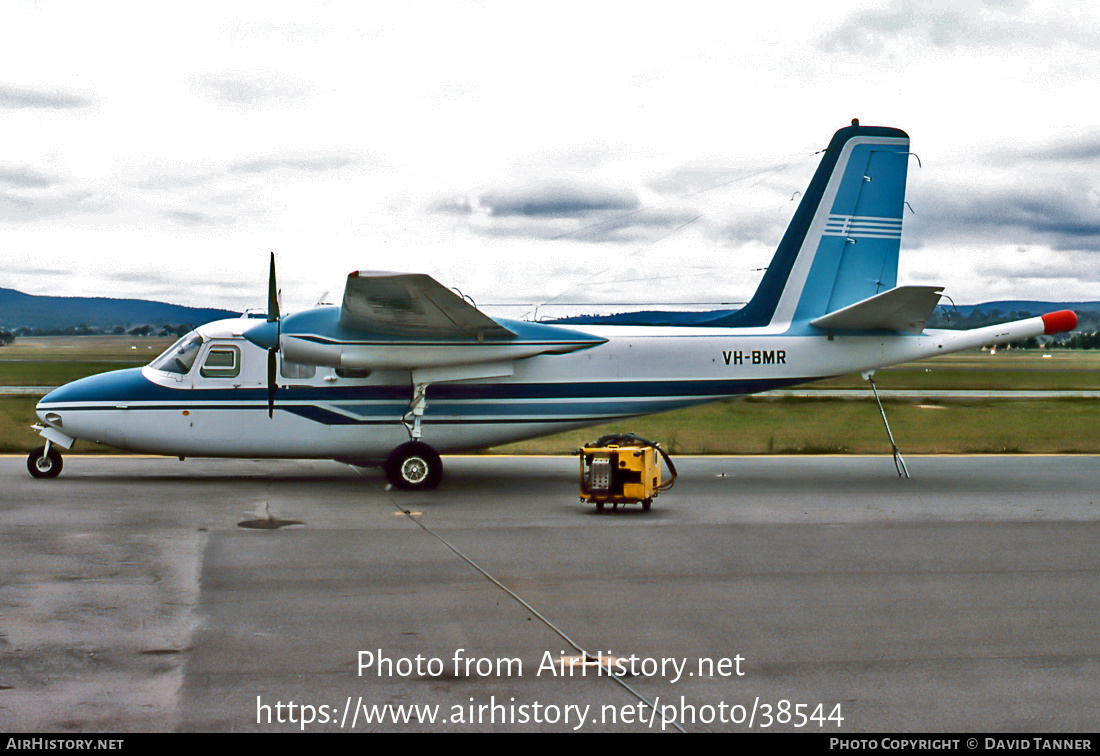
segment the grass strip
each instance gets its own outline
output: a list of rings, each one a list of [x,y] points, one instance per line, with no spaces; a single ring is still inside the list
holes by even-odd
[[[672,454],[748,454],[887,453],[890,447],[874,399],[861,400],[747,397],[495,447],[494,453],[533,454],[564,454],[608,432],[632,432],[659,442]],[[895,438],[904,453],[1100,453],[1100,403],[1090,399],[989,400],[889,400],[883,401]],[[38,396],[0,397],[0,452],[27,452],[43,443],[29,426],[36,421],[34,409]],[[111,451],[108,447],[78,441],[71,453],[93,453]]]

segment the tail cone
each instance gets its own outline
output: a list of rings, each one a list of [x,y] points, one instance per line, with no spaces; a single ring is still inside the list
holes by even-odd
[[[1076,314],[1068,309],[1042,315],[1041,317],[1044,324],[1044,333],[1048,335],[1070,331],[1077,327],[1078,321]]]

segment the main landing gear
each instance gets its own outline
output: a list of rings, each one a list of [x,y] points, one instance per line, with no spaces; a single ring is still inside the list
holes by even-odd
[[[435,489],[441,481],[443,470],[442,461],[439,454],[429,445],[421,441],[421,419],[426,408],[426,392],[429,384],[425,383],[414,384],[413,396],[402,420],[410,437],[409,441],[397,447],[389,456],[383,468],[389,481],[396,489],[422,491]]]
[[[432,490],[437,487],[442,477],[443,467],[439,454],[428,444],[418,441],[410,441],[396,448],[390,455],[385,464],[384,469],[388,480],[396,488],[404,490]]]
[[[28,456],[27,467],[30,474],[35,478],[55,478],[62,472],[63,460],[61,455],[48,440],[46,445],[35,450]]]

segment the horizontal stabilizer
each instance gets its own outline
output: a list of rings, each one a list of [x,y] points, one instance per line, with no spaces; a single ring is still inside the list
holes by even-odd
[[[493,338],[511,338],[514,333],[483,313],[471,304],[427,275],[368,271],[355,271],[348,276],[338,324],[345,328],[374,333],[413,336]]]
[[[941,298],[943,287],[927,286],[901,286],[878,294],[811,321],[811,325],[828,330],[886,330],[914,334],[921,333]]]

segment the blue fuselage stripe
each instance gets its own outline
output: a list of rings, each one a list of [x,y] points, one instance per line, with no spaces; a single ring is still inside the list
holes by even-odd
[[[559,423],[648,414],[697,404],[723,397],[755,393],[805,382],[805,378],[760,380],[702,380],[465,384],[438,384],[429,389],[429,404],[424,420],[429,423]],[[157,385],[127,370],[76,381],[45,396],[39,406],[43,409],[77,411],[115,411],[124,407],[130,411],[267,411],[267,391],[263,388],[209,389],[185,388],[175,389]],[[389,385],[368,385],[347,387],[280,387],[275,396],[276,408],[327,425],[375,424],[399,422],[411,397],[411,386]]]

